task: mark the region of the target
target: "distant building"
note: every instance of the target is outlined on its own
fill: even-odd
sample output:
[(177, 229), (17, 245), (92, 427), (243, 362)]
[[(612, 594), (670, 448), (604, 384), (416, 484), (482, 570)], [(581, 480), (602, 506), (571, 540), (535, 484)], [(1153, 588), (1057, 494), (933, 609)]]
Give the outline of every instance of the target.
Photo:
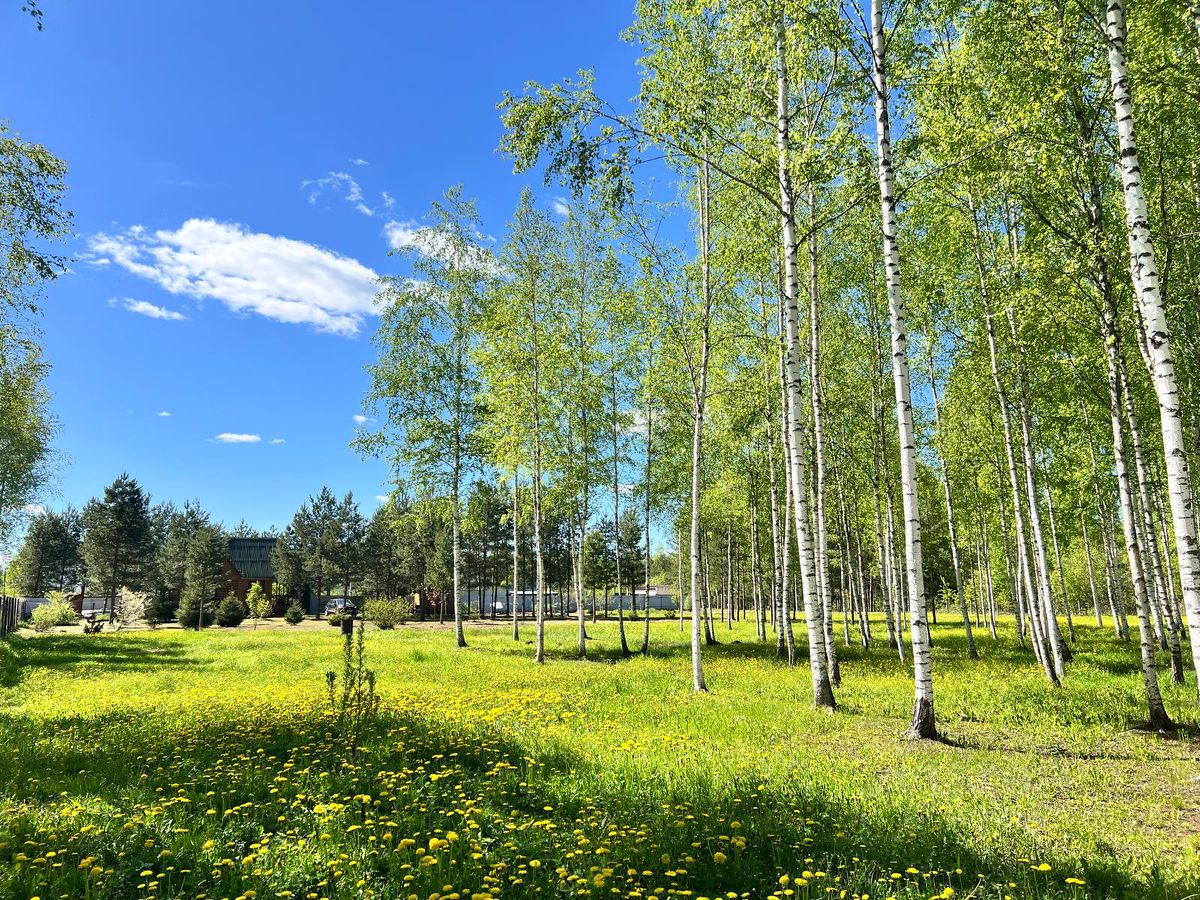
[(244, 601), (252, 585), (258, 582), (267, 596), (272, 596), (275, 580), (272, 559), (276, 538), (236, 538), (229, 538), (225, 567), (231, 590), (238, 598)]
[[(675, 590), (672, 586), (651, 585), (649, 589), (649, 608), (655, 610), (676, 610)], [(609, 601), (614, 609), (619, 606), (627, 610), (631, 609), (630, 598), (628, 594), (623, 593), (612, 596)], [(634, 592), (634, 606), (639, 610), (646, 608), (647, 604), (646, 599), (647, 593), (645, 588), (637, 588)]]

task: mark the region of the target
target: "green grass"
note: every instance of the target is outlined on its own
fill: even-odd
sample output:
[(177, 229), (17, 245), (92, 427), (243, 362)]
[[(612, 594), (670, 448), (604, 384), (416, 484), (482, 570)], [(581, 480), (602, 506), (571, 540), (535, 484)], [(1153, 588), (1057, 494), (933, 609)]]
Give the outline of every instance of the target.
[(13, 637), (0, 648), (0, 898), (536, 897), (938, 897), (1145, 897), (1177, 900), (1200, 892), (1200, 753), (1194, 679), (1177, 688), (1162, 680), (1169, 711), (1184, 730), (1169, 739), (1144, 732), (1136, 649), (1084, 624), (1064, 687), (1052, 689), (1014, 639), (979, 637), (981, 661), (966, 659), (960, 628), (943, 620), (934, 630), (936, 703), (944, 744), (903, 742), (911, 700), (911, 676), (886, 646), (841, 648), (843, 682), (836, 715), (813, 711), (807, 664), (789, 670), (741, 624), (704, 653), (710, 695), (691, 695), (686, 640), (673, 620), (654, 622), (650, 658), (619, 659), (615, 623), (590, 624), (592, 660), (574, 660), (574, 625), (548, 627), (549, 664), (533, 665), (530, 624), (516, 644), (504, 625), (469, 628), (470, 649), (456, 651), (452, 631), (414, 627), (368, 634), (368, 663), (377, 670), (384, 703), (378, 730), (353, 754), (328, 714), (323, 673), (340, 667), (340, 637), (330, 628)]

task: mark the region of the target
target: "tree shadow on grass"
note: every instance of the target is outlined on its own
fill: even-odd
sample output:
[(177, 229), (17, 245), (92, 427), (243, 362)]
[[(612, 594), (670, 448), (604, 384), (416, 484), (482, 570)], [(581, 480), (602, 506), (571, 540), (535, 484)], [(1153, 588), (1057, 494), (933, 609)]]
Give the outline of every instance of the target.
[(184, 647), (158, 644), (117, 634), (84, 636), (79, 634), (52, 634), (33, 637), (12, 636), (0, 642), (0, 687), (12, 688), (18, 685), (31, 669), (78, 670), (84, 671), (94, 668), (110, 671), (149, 670), (170, 667), (197, 667), (203, 664), (187, 655)]
[[(442, 754), (455, 761), (468, 790), (504, 824), (514, 812), (531, 820), (552, 820), (565, 832), (598, 819), (603, 837), (619, 826), (610, 860), (621, 869), (662, 871), (664, 853), (679, 870), (677, 888), (710, 895), (734, 889), (762, 897), (779, 887), (780, 872), (796, 877), (804, 870), (829, 872), (820, 890), (844, 873), (843, 886), (885, 897), (895, 888), (906, 889), (905, 896), (922, 896), (910, 868), (922, 873), (937, 871), (938, 889), (950, 882), (963, 897), (982, 884), (1016, 882), (1038, 897), (1081, 897), (1062, 882), (1068, 874), (1088, 881), (1088, 896), (1164, 899), (1185, 896), (1200, 885), (1157, 864), (1144, 879), (1135, 878), (1114, 854), (1081, 867), (1076, 859), (1040, 857), (1032, 862), (1049, 864), (1050, 874), (1032, 872), (1029, 863), (1011, 858), (1020, 849), (1005, 845), (980, 852), (981, 840), (937, 812), (936, 797), (897, 799), (886, 809), (847, 794), (833, 770), (824, 778), (773, 779), (751, 761), (733, 773), (725, 767), (620, 766), (619, 752), (584, 755), (555, 739), (519, 740), (501, 727), (439, 718), (436, 714), (404, 712), (385, 716), (382, 733), (403, 725), (403, 740), (381, 737), (373, 741), (370, 766), (339, 766), (334, 758), (325, 762), (336, 775), (320, 789), (339, 799), (354, 793), (378, 794), (373, 773), (382, 768), (411, 771), (421, 786), (413, 794), (424, 799), (434, 788), (422, 765)], [(152, 729), (134, 712), (123, 710), (92, 717), (69, 717), (54, 724), (61, 739), (24, 742), (37, 723), (0, 715), (0, 725), (25, 747), (20, 754), (0, 755), (0, 779), (14, 795), (35, 802), (48, 802), (64, 794), (93, 796), (113, 803), (114, 812), (127, 810), (139, 791), (152, 795), (160, 783), (180, 778), (177, 769), (205, 771), (220, 757), (253, 752), (256, 758), (287, 758), (289, 748), (323, 733), (297, 712), (265, 729), (251, 728), (237, 712), (171, 726), (156, 719)], [(276, 784), (269, 777), (230, 782), (224, 805), (255, 804), (247, 813), (266, 831), (278, 828), (273, 808), (256, 806)], [(155, 769), (164, 753), (177, 760), (169, 770)], [(504, 827), (496, 835), (520, 840), (524, 830), (508, 831)], [(499, 759), (509, 764), (509, 775), (496, 776)], [(743, 838), (746, 845), (733, 850), (728, 836)], [(560, 862), (571, 865), (569, 858), (546, 861), (550, 872)]]

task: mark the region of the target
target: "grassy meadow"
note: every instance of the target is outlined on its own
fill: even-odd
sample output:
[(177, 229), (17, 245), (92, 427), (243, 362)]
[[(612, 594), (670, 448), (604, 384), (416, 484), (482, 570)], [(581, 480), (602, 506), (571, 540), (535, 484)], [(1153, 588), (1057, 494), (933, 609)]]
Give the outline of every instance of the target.
[(330, 717), (325, 672), (341, 668), (341, 635), (324, 624), (284, 627), (15, 636), (0, 647), (0, 898), (418, 898), (424, 900), (495, 897), (734, 898), (1126, 897), (1177, 900), (1200, 893), (1200, 749), (1194, 680), (1179, 689), (1162, 679), (1169, 711), (1183, 729), (1169, 738), (1144, 732), (1136, 649), (1082, 623), (1065, 687), (1052, 689), (1012, 637), (979, 635), (981, 661), (967, 659), (960, 628), (944, 619), (933, 631), (937, 709), (945, 743), (904, 742), (912, 691), (906, 669), (885, 646), (840, 648), (843, 678), (837, 714), (813, 712), (807, 664), (790, 670), (754, 639), (753, 624), (717, 630), (722, 644), (705, 650), (709, 695), (691, 695), (686, 638), (674, 620), (654, 620), (649, 658), (618, 658), (615, 622), (589, 625), (591, 660), (574, 660), (574, 624), (548, 626), (549, 663), (533, 665), (530, 623), (516, 643), (504, 624), (469, 626), (470, 649), (455, 650), (451, 630), (419, 626), (367, 633), (367, 657), (383, 700), (377, 726), (356, 751)]

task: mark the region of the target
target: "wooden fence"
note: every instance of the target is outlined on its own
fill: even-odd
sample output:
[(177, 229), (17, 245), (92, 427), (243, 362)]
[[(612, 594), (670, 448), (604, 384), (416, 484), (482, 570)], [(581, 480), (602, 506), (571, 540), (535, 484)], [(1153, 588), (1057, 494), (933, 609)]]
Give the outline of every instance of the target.
[(13, 597), (0, 597), (0, 638), (5, 636), (16, 629), (20, 619), (21, 603), (20, 599)]

